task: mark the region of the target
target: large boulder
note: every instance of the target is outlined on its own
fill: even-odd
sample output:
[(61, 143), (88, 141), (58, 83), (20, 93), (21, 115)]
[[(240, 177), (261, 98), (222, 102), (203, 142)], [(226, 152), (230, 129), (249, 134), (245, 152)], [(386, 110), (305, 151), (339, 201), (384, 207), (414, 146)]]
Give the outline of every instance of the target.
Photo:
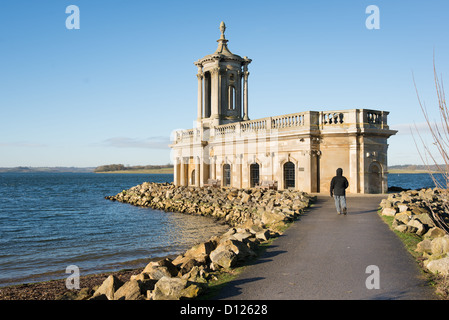
[(251, 197), (251, 195), (247, 193), (244, 190), (241, 194), (241, 202), (242, 204), (246, 204), (250, 201)]
[(414, 233), (418, 230), (417, 229), (416, 227), (404, 224), (401, 224), (397, 226), (396, 225), (395, 230), (404, 233)]
[(260, 231), (255, 234), (256, 239), (263, 241), (267, 241), (270, 237), (270, 231), (265, 229), (265, 230)]
[(166, 277), (172, 277), (177, 276), (177, 275), (179, 271), (175, 265), (174, 265), (170, 259), (164, 259), (157, 262), (151, 262), (146, 266), (142, 272), (143, 274), (147, 274), (150, 279), (153, 279), (158, 280), (165, 276)]
[(99, 297), (104, 295), (108, 300), (113, 300), (115, 292), (123, 285), (123, 282), (113, 275), (110, 275), (100, 286), (94, 293), (91, 299), (95, 299)]
[(144, 297), (141, 292), (141, 285), (140, 281), (136, 280), (132, 280), (128, 281), (119, 288), (114, 294), (114, 300), (142, 300), (145, 298)]
[(226, 269), (230, 269), (231, 268), (236, 264), (237, 260), (237, 256), (233, 250), (228, 247), (224, 246), (219, 246), (210, 254), (210, 258), (213, 264), (221, 267)]
[(389, 207), (385, 208), (384, 208), (381, 213), (384, 216), (395, 216), (396, 212), (396, 209), (392, 208), (387, 208)]
[(401, 204), (397, 204), (397, 205), (399, 212), (399, 213), (404, 212), (409, 210), (409, 208), (407, 204), (399, 203)]
[(409, 226), (416, 228), (416, 231), (415, 231), (417, 235), (421, 236), (425, 234), (427, 230), (426, 226), (423, 224), (417, 219), (412, 219), (406, 224)]
[(184, 256), (194, 259), (201, 263), (204, 263), (207, 259), (210, 254), (216, 247), (216, 243), (213, 241), (209, 241), (198, 244), (185, 252)]
[(444, 236), (446, 234), (445, 231), (438, 227), (434, 227), (430, 229), (429, 230), (424, 236), (426, 238), (431, 238), (431, 239)]
[(427, 226), (427, 229), (435, 227), (435, 224), (431, 218), (429, 214), (430, 213), (422, 213), (415, 216), (415, 219), (417, 219), (422, 223)]
[(261, 210), (259, 212), (261, 211), (261, 220), (264, 225), (268, 225), (268, 226), (277, 224), (284, 221), (287, 217), (281, 211), (277, 209), (273, 209), (272, 211), (268, 210)]
[(432, 255), (443, 255), (449, 252), (449, 235), (445, 235), (444, 237), (440, 237), (433, 239), (431, 245), (431, 249)]
[(427, 261), (425, 263), (426, 268), (433, 273), (438, 273), (445, 276), (449, 274), (449, 257), (445, 257), (440, 259)]
[(151, 299), (156, 300), (178, 300), (184, 298), (194, 298), (199, 295), (201, 291), (201, 287), (194, 283), (189, 282), (185, 279), (174, 277), (175, 278), (163, 277), (156, 284), (150, 296)]
[[(210, 253), (210, 257), (211, 261), (216, 265), (220, 266), (226, 269), (233, 267), (238, 261), (243, 261), (251, 257), (255, 256), (255, 252), (251, 250), (245, 241), (239, 241), (236, 239), (231, 239), (228, 237), (224, 237), (220, 242), (216, 249)], [(235, 237), (234, 233), (231, 237)]]
[(396, 214), (393, 222), (398, 221), (404, 224), (407, 224), (411, 219), (411, 213), (410, 211), (407, 211), (403, 212)]
[(236, 240), (241, 241), (243, 241), (252, 237), (253, 237), (253, 234), (248, 231), (244, 230), (246, 229), (240, 229), (242, 230), (238, 230), (233, 236)]
[(416, 252), (425, 253), (431, 253), (432, 249), (432, 241), (428, 239), (425, 239), (417, 244), (417, 248), (415, 250)]

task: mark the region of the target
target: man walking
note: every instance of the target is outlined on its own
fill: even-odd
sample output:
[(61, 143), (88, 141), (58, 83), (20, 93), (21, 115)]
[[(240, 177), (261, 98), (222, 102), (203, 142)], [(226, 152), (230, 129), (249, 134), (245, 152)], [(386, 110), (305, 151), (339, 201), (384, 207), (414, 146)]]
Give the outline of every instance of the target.
[(334, 197), (336, 209), (339, 214), (343, 213), (345, 216), (347, 212), (346, 202), (345, 191), (349, 184), (347, 179), (343, 175), (343, 171), (340, 167), (336, 171), (337, 175), (332, 178), (330, 186), (330, 193), (331, 197)]

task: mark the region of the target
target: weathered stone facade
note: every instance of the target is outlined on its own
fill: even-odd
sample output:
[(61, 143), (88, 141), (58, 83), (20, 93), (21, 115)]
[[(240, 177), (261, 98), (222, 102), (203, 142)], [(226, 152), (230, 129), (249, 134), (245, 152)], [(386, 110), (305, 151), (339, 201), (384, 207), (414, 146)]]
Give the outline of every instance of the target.
[(248, 109), (248, 66), (252, 61), (246, 57), (241, 57), (230, 52), (224, 34), (225, 26), (223, 22), (220, 26), (221, 33), (217, 50), (194, 63), (198, 68), (198, 96), (197, 125), (194, 129), (175, 131), (171, 145), (174, 168), (174, 184), (201, 186), (209, 184), (239, 188), (247, 188), (260, 186), (273, 187), (281, 189), (292, 188), (308, 192), (328, 192), (330, 182), (337, 168), (342, 168), (344, 175), (349, 179), (349, 193), (383, 193), (387, 191), (387, 139), (398, 131), (390, 130), (387, 121), (388, 111), (358, 109), (327, 111), (308, 111), (253, 120), (249, 120)]

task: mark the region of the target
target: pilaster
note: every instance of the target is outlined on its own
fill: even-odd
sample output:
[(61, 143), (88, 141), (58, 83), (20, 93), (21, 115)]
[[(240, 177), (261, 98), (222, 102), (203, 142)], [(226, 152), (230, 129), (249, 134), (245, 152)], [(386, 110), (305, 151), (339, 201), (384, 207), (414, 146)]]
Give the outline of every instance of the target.
[(202, 71), (200, 74), (200, 70), (201, 68), (199, 66), (199, 73), (197, 74), (198, 84), (198, 91), (197, 100), (198, 98), (197, 107), (197, 126), (200, 126), (202, 118), (203, 118), (203, 75)]
[(243, 101), (244, 111), (243, 120), (249, 120), (248, 109), (248, 79), (249, 73), (247, 70), (247, 64), (245, 64), (244, 66), (243, 79), (244, 77), (243, 88)]

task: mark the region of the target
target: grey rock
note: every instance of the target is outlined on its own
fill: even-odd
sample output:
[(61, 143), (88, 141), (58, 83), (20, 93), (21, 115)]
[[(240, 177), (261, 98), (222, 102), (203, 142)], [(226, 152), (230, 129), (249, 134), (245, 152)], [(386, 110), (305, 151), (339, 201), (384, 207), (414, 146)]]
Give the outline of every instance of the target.
[(115, 292), (123, 285), (123, 282), (113, 275), (110, 275), (95, 292), (92, 297), (92, 298), (96, 298), (100, 296), (101, 295), (105, 295), (108, 300), (113, 300)]

